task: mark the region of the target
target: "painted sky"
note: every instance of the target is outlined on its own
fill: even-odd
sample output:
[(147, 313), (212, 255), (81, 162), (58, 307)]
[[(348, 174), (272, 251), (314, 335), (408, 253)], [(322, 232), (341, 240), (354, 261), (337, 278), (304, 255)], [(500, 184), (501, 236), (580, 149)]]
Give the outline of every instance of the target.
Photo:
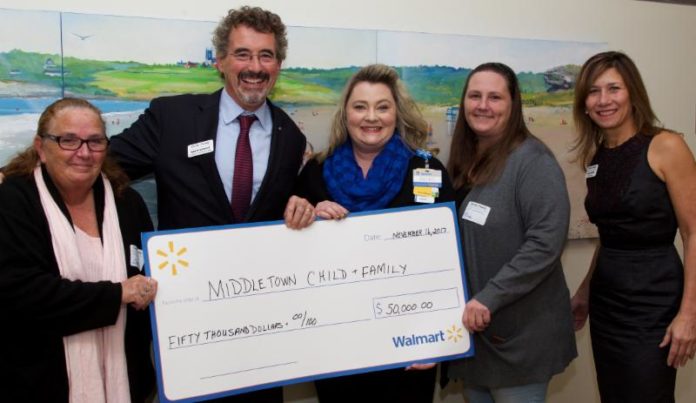
[[(472, 68), (483, 62), (498, 61), (508, 64), (516, 71), (541, 72), (562, 64), (582, 64), (589, 56), (605, 49), (606, 44), (562, 41), (532, 40), (403, 32), (297, 27), (288, 27), (289, 51), (284, 67), (302, 67), (329, 68), (366, 65), (377, 61), (395, 66), (440, 65)], [(212, 47), (211, 36), (217, 22), (210, 22), (62, 13), (64, 55), (85, 59), (109, 61), (133, 61), (150, 64), (171, 64), (180, 61), (203, 62), (206, 47)], [(18, 11), (0, 9), (0, 52), (16, 48), (35, 52), (58, 53), (60, 48), (60, 13), (53, 12)]]
[(518, 72), (542, 72), (550, 68), (563, 64), (576, 64), (581, 65), (592, 55), (606, 49), (606, 43), (596, 43), (498, 38), (475, 36), (378, 31), (378, 47), (379, 61), (386, 64), (396, 66), (439, 65), (473, 68), (482, 63), (492, 61), (503, 62)]
[(60, 53), (60, 14), (55, 12), (21, 11), (0, 9), (0, 52), (4, 52), (16, 49), (21, 49), (27, 51), (45, 53)]
[(377, 62), (377, 31), (369, 30), (357, 30), (299, 27), (288, 27), (289, 52), (284, 67), (300, 67), (331, 68), (351, 66), (361, 66)]
[[(188, 61), (201, 62), (205, 60), (205, 49), (212, 46), (211, 36), (216, 24), (211, 22), (172, 20), (148, 18), (122, 17), (64, 13), (63, 18), (64, 46), (66, 56), (107, 61), (134, 61), (150, 64), (171, 64), (180, 61)], [(79, 37), (89, 36), (85, 40)]]

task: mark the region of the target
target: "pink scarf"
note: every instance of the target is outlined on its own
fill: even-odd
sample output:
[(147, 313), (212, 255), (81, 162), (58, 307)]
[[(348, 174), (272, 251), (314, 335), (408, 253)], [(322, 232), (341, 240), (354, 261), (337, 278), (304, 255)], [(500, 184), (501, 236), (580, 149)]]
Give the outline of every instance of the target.
[[(104, 402), (113, 403), (130, 402), (129, 386), (124, 344), (126, 307), (122, 305), (116, 324), (63, 337), (70, 396), (70, 403)], [(127, 279), (127, 272), (122, 239), (111, 184), (103, 174), (105, 201), (103, 229), (103, 264), (99, 273), (90, 273), (85, 269), (78, 251), (75, 231), (50, 194), (45, 184), (40, 166), (34, 169), (34, 176), (39, 192), (41, 203), (49, 224), (53, 247), (61, 276), (66, 279), (90, 282), (108, 280), (114, 282), (121, 282)]]

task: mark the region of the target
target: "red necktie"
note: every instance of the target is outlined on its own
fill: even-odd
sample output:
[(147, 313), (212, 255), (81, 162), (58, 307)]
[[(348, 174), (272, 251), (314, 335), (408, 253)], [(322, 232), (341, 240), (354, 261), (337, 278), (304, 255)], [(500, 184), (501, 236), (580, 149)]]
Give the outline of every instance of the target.
[(245, 221), (245, 217), (251, 202), (253, 179), (253, 166), (252, 155), (249, 138), (250, 127), (256, 119), (256, 115), (242, 115), (239, 118), (240, 130), (236, 148), (231, 200), (231, 207), (235, 223), (237, 223)]

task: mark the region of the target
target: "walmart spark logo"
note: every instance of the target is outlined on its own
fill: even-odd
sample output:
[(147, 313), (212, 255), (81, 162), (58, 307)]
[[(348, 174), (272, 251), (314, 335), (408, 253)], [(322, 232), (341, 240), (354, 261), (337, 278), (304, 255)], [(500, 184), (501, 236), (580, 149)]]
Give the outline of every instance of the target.
[(455, 326), (457, 325), (452, 325), (452, 327), (447, 329), (446, 328), (447, 336), (447, 340), (451, 340), (456, 343), (457, 342), (461, 339), (463, 338), (463, 329), (460, 327)]
[(156, 254), (166, 259), (157, 266), (160, 270), (164, 269), (168, 266), (170, 266), (172, 275), (177, 275), (177, 264), (188, 269), (189, 263), (180, 257), (187, 252), (187, 247), (182, 247), (177, 251), (175, 252), (174, 242), (170, 241), (168, 243), (168, 252), (157, 248)]

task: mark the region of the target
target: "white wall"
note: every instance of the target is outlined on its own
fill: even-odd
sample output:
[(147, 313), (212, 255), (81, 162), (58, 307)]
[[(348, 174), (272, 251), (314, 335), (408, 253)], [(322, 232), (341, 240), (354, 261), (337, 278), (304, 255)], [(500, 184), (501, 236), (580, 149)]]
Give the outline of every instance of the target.
[[(244, 2), (215, 0), (196, 1), (186, 0), (122, 0), (102, 3), (91, 0), (1, 0), (0, 7), (6, 8), (69, 11), (102, 14), (145, 16), (217, 21), (228, 9), (244, 4), (257, 5), (277, 12), (288, 25), (392, 30), (537, 39), (590, 41), (605, 41), (611, 49), (623, 50), (633, 58), (641, 70), (656, 113), (667, 126), (684, 133), (693, 152), (696, 147), (696, 7), (654, 3), (631, 0), (383, 0), (259, 0), (248, 3)], [(577, 333), (580, 355), (564, 373), (552, 381), (549, 402), (598, 402), (587, 329)], [(595, 245), (594, 240), (576, 240), (569, 243), (562, 259), (570, 287), (573, 292), (584, 275)], [(696, 378), (696, 365), (692, 362), (678, 373), (677, 402), (696, 402), (696, 387), (689, 381)], [(286, 395), (292, 402), (314, 402), (311, 385), (300, 385), (286, 389)], [(458, 402), (461, 397), (452, 393), (438, 393), (436, 401)]]

